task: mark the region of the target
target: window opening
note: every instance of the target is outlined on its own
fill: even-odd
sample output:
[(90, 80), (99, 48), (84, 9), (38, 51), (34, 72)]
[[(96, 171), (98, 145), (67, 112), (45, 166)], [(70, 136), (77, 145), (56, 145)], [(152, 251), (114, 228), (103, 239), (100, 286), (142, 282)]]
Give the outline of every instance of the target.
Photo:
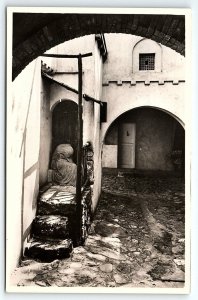
[(147, 54), (139, 54), (139, 70), (155, 70), (155, 53), (149, 53)]

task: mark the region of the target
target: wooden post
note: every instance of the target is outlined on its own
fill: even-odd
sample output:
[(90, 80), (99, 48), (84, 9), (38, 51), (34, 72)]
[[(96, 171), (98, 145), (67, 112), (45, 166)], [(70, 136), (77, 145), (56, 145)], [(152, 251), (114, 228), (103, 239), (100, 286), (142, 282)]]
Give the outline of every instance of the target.
[(77, 170), (76, 191), (76, 199), (77, 203), (76, 212), (76, 218), (77, 218), (76, 222), (77, 226), (76, 231), (76, 241), (79, 246), (81, 244), (82, 232), (82, 216), (81, 195), (81, 191), (82, 171), (82, 156), (83, 136), (83, 127), (82, 112), (83, 114), (82, 107), (82, 58), (81, 54), (79, 54), (78, 59), (78, 108), (78, 139), (77, 160)]

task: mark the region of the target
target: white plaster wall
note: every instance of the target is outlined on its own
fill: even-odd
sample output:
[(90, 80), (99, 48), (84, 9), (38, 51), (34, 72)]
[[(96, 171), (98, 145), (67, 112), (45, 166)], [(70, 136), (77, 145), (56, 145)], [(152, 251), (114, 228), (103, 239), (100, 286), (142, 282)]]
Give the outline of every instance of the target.
[[(163, 80), (185, 80), (185, 58), (179, 54), (175, 51), (167, 47), (162, 46), (162, 72), (143, 72), (141, 71), (137, 72), (133, 72), (132, 68), (133, 64), (133, 53), (135, 45), (138, 47), (140, 52), (148, 50), (148, 52), (152, 52), (152, 45), (156, 46), (156, 42), (154, 42), (149, 40), (145, 41), (147, 42), (136, 44), (142, 40), (142, 37), (124, 34), (105, 34), (106, 43), (108, 51), (108, 58), (104, 65), (103, 72), (103, 82), (110, 80)], [(146, 44), (148, 47), (144, 48)]]
[[(102, 178), (101, 155), (102, 147), (101, 142), (100, 121), (100, 106), (98, 103), (94, 103), (94, 123), (92, 128), (93, 132), (93, 136), (94, 158), (94, 176), (93, 197), (93, 206), (92, 208), (94, 212), (95, 210), (100, 196), (101, 190), (101, 176)], [(94, 85), (94, 92), (95, 90), (94, 97), (96, 99), (101, 99), (102, 87), (102, 74), (103, 66), (102, 59), (99, 52), (97, 45), (95, 43), (94, 54), (95, 59), (94, 66), (94, 76), (95, 80)]]
[[(83, 93), (86, 93), (93, 97), (94, 97), (94, 58), (95, 36), (93, 35), (90, 35), (74, 39), (61, 44), (50, 49), (45, 53), (62, 54), (82, 54), (91, 52), (94, 55), (82, 59), (83, 77)], [(62, 74), (56, 74), (52, 76), (59, 81), (64, 83), (78, 90), (78, 74), (65, 74), (64, 72), (69, 73), (78, 71), (78, 59), (56, 58), (50, 58), (42, 57), (43, 62), (52, 67), (55, 72), (63, 72)], [(51, 97), (50, 102), (52, 107), (54, 103), (60, 99), (71, 98), (71, 100), (78, 101), (78, 95), (68, 91), (55, 84), (52, 84), (51, 89)]]
[[(76, 102), (74, 103), (78, 103), (78, 96), (72, 92), (67, 90), (63, 87), (60, 86), (55, 83), (52, 83), (50, 87), (50, 107), (51, 113), (56, 104), (62, 100), (66, 100), (66, 99)], [(67, 82), (67, 84), (71, 86), (70, 81), (67, 80), (65, 83)]]
[(118, 150), (118, 146), (116, 145), (105, 145), (104, 143), (102, 151), (102, 167), (115, 168), (117, 168), (117, 162)]
[[(175, 117), (183, 126), (186, 122), (185, 103), (188, 99), (185, 99), (185, 58), (171, 49), (164, 46), (160, 45), (155, 42), (148, 39), (142, 39), (141, 37), (122, 34), (105, 34), (107, 48), (108, 50), (108, 58), (104, 65), (103, 72), (103, 79), (102, 100), (107, 102), (107, 122), (102, 123), (101, 130), (102, 141), (104, 142), (105, 135), (110, 125), (117, 118), (122, 114), (134, 108), (142, 107), (146, 106), (160, 109)], [(156, 53), (156, 67), (155, 71), (139, 71), (139, 53)], [(111, 145), (104, 145), (103, 150), (103, 166), (112, 165)], [(116, 153), (112, 151), (113, 155)]]
[[(63, 43), (50, 49), (45, 53), (64, 54), (79, 54), (79, 53), (83, 54), (87, 53), (92, 52), (93, 55), (82, 59), (83, 75), (83, 93), (87, 93), (91, 96), (95, 95), (94, 94), (94, 85), (90, 83), (92, 83), (93, 79), (94, 52), (95, 42), (95, 35), (88, 35), (83, 37), (77, 38)], [(54, 59), (43, 57), (42, 60), (47, 63), (56, 71), (61, 72), (78, 72), (78, 60), (76, 59), (58, 58)], [(74, 74), (55, 74), (55, 78), (66, 83), (76, 89), (78, 88), (78, 74), (72, 75)]]
[(115, 84), (111, 84), (108, 86), (103, 87), (103, 93), (102, 98), (108, 102), (107, 113), (107, 122), (102, 124), (102, 139), (104, 139), (107, 130), (111, 123), (119, 116), (123, 113), (134, 108), (146, 106), (157, 108), (159, 108), (173, 115), (181, 121), (181, 123), (185, 124), (185, 107), (184, 103), (185, 91), (185, 86), (183, 82), (178, 85), (174, 85), (171, 83), (167, 83), (161, 86), (156, 83), (149, 86), (147, 86), (143, 83), (140, 83), (132, 87), (130, 84), (123, 84), (122, 86), (118, 86)]
[[(96, 99), (100, 100), (102, 91), (102, 65), (103, 65), (97, 45), (95, 41), (95, 35), (91, 35), (68, 41), (51, 49), (46, 53), (67, 54), (75, 54), (92, 52), (92, 56), (87, 58), (83, 58), (83, 92)], [(83, 144), (89, 141), (93, 144), (94, 152), (94, 179), (92, 205), (93, 212), (95, 210), (101, 191), (101, 147), (100, 124), (100, 105), (92, 102), (83, 100)], [(54, 107), (59, 101), (65, 99), (71, 100), (78, 103), (78, 95), (52, 82), (50, 89), (50, 107), (52, 112)], [(77, 59), (55, 59), (43, 58), (41, 59), (56, 71), (61, 72), (74, 72), (78, 71)], [(78, 90), (78, 74), (57, 74), (52, 76), (57, 80), (66, 84)]]
[[(96, 36), (92, 35), (87, 36), (68, 41), (53, 48), (46, 53), (67, 54), (80, 54), (92, 52), (93, 56), (82, 59), (83, 75), (83, 92), (94, 98), (95, 94), (94, 88), (95, 86), (95, 72), (94, 68), (95, 64), (95, 37)], [(93, 144), (93, 132), (94, 106), (92, 102), (87, 102), (83, 99), (83, 144), (90, 140)], [(78, 95), (54, 83), (52, 83), (50, 91), (50, 106), (52, 111), (55, 104), (62, 99), (66, 99), (71, 100), (78, 103)], [(78, 63), (77, 59), (59, 59), (49, 60), (44, 57), (44, 62), (49, 63), (50, 66), (54, 68), (55, 71), (62, 72), (78, 72)], [(78, 90), (78, 74), (56, 74), (54, 77), (55, 79), (68, 85)]]
[(50, 161), (51, 148), (52, 138), (51, 118), (50, 103), (50, 85), (48, 81), (44, 79), (42, 80), (41, 91), (41, 99), (40, 97), (41, 103), (41, 109), (40, 113), (41, 115), (40, 142), (39, 164), (39, 185), (41, 186), (45, 184), (47, 180)]
[[(38, 165), (40, 138), (40, 83), (41, 79), (40, 74), (40, 60), (38, 59), (27, 66), (15, 80), (12, 85), (12, 97), (8, 93), (7, 110), (7, 200), (7, 274), (8, 278), (18, 263), (21, 254), (23, 243), (27, 236), (29, 231), (29, 227), (35, 214), (35, 202), (38, 192)], [(26, 215), (24, 217), (24, 211)]]
[[(23, 211), (23, 242), (26, 239), (30, 231), (30, 227), (36, 213), (36, 205), (39, 188), (39, 164), (40, 142), (40, 135), (41, 117), (40, 113), (41, 109), (41, 83), (40, 66), (40, 62), (38, 59), (31, 89), (29, 91), (31, 95), (29, 110), (27, 117), (26, 131), (25, 144), (24, 154), (25, 154), (24, 179), (24, 197), (23, 202), (24, 204), (22, 209)], [(32, 74), (30, 72), (26, 75), (31, 77)], [(27, 98), (23, 100), (28, 103), (29, 99)]]
[[(132, 72), (134, 73), (138, 72), (139, 73), (143, 73), (148, 74), (148, 72), (160, 72), (163, 70), (162, 59), (163, 59), (162, 54), (162, 47), (157, 43), (156, 42), (149, 39), (141, 39), (140, 41), (136, 43), (132, 50)], [(144, 54), (147, 53), (155, 53), (155, 70), (149, 71), (139, 71), (139, 54)]]
[(34, 218), (36, 214), (36, 210), (37, 198), (39, 190), (39, 170), (38, 165), (28, 176), (24, 178), (24, 195), (22, 213), (23, 211), (23, 250), (24, 250), (26, 243), (26, 239), (28, 236), (30, 232), (30, 227)]

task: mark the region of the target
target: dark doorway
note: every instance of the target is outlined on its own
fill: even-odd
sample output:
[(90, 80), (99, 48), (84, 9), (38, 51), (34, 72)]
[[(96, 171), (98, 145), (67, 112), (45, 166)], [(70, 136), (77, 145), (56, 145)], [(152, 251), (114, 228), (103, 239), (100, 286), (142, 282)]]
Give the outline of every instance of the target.
[(76, 163), (77, 138), (77, 113), (78, 107), (76, 103), (72, 101), (68, 100), (65, 100), (56, 105), (56, 106), (53, 111), (52, 120), (52, 153), (53, 153), (56, 147), (60, 144), (67, 144), (65, 143), (71, 144), (74, 150), (74, 156), (73, 158)]

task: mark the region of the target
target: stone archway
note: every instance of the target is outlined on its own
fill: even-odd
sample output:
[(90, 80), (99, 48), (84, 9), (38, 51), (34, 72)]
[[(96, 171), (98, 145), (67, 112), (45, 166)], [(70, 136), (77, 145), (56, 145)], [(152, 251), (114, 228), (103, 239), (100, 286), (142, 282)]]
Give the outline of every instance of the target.
[(128, 14), (82, 14), (71, 13), (67, 14), (47, 13), (13, 13), (13, 79), (34, 59), (46, 51), (54, 46), (71, 39), (86, 35), (100, 33), (123, 33), (136, 35), (148, 38), (160, 43), (173, 49), (184, 56), (185, 50), (185, 15), (156, 15)]
[(162, 111), (174, 118), (185, 130), (185, 126), (184, 117), (181, 113), (181, 115), (175, 113), (175, 112), (170, 105), (164, 108), (165, 107), (158, 107), (154, 105), (147, 105), (144, 103), (143, 103), (139, 105), (133, 105), (133, 108), (129, 101), (128, 103), (129, 103), (128, 107), (124, 109), (119, 107), (119, 111), (117, 111), (114, 115), (112, 114), (111, 118), (108, 123), (104, 123), (102, 130), (102, 137), (101, 139), (103, 143), (104, 141), (109, 129), (115, 120), (125, 113), (126, 113), (131, 110), (146, 107), (151, 108)]
[[(151, 170), (172, 171), (184, 168), (185, 146), (185, 133), (183, 125), (173, 114), (158, 108), (143, 106), (145, 107), (138, 107), (121, 114), (111, 123), (106, 132), (103, 142), (103, 167), (110, 168), (124, 168), (142, 170)], [(123, 131), (127, 129), (127, 134)], [(163, 135), (165, 131), (167, 135)]]

